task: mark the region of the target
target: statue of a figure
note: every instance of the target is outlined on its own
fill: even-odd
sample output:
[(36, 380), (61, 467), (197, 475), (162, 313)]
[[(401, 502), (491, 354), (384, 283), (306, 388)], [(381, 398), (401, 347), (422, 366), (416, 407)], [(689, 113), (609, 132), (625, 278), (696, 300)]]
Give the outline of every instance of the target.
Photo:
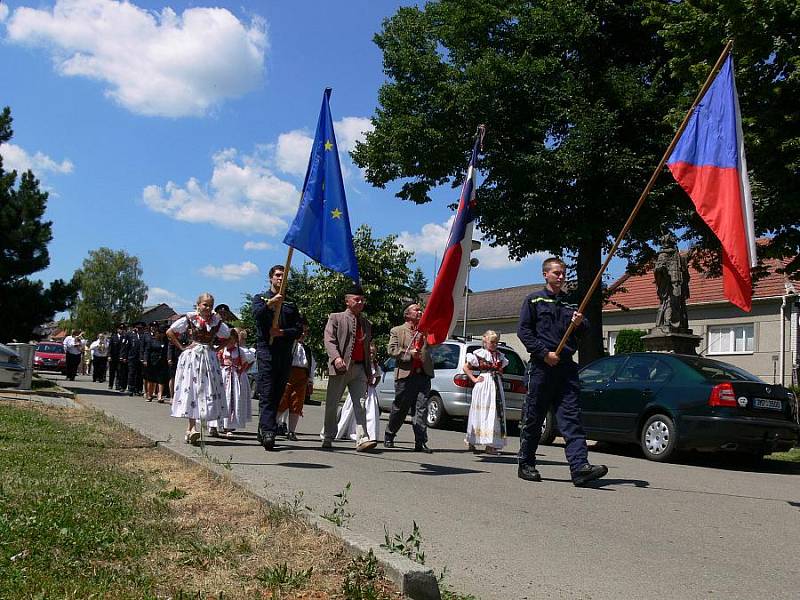
[(686, 299), (690, 297), (688, 262), (686, 257), (681, 255), (677, 247), (677, 239), (673, 234), (669, 233), (660, 238), (661, 246), (657, 256), (654, 272), (658, 295), (661, 302), (657, 315), (655, 326), (665, 332), (688, 332), (688, 319), (686, 305)]

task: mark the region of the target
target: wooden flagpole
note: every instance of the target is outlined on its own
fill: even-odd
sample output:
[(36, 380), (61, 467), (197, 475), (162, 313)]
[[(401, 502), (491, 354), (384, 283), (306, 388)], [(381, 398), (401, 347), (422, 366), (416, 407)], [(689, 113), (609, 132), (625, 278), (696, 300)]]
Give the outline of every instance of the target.
[[(703, 85), (672, 140), (652, 175), (634, 208), (616, 239), (610, 251), (584, 297), (578, 309), (578, 313), (583, 313), (590, 299), (596, 290), (606, 269), (641, 208), (645, 200), (654, 186), (657, 179), (688, 124), (689, 119), (713, 82), (723, 63), (732, 50), (733, 40), (729, 40)], [(575, 329), (575, 323), (571, 322), (555, 351), (557, 355), (562, 351), (569, 337)]]

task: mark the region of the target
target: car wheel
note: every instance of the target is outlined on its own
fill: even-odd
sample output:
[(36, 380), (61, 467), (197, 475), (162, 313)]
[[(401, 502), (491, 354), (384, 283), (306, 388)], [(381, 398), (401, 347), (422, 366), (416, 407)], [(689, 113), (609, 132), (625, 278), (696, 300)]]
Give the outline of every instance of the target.
[(643, 426), (640, 435), (640, 444), (646, 458), (650, 460), (661, 462), (669, 460), (674, 454), (675, 448), (677, 444), (677, 434), (673, 420), (668, 416), (661, 414), (656, 414), (649, 417)]
[(549, 445), (553, 443), (557, 435), (557, 432), (554, 415), (552, 409), (548, 409), (543, 422), (541, 431), (540, 444)]
[(438, 394), (434, 393), (428, 398), (427, 425), (431, 428), (438, 428), (443, 425), (447, 417), (446, 412), (444, 408), (442, 399)]

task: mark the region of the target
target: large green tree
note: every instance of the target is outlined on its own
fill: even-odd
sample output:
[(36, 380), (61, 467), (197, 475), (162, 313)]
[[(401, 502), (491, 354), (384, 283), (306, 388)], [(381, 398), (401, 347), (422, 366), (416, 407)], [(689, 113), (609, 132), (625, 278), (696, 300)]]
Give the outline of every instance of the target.
[[(35, 328), (52, 319), (56, 313), (69, 307), (74, 300), (76, 293), (75, 286), (60, 279), (53, 281), (47, 289), (40, 280), (30, 280), (29, 276), (48, 267), (50, 261), (47, 245), (52, 239), (52, 222), (43, 220), (47, 202), (48, 194), (39, 190), (39, 182), (30, 170), (22, 174), (17, 185), (17, 172), (3, 170), (3, 149), (0, 145), (0, 305), (3, 311), (3, 317), (0, 321), (0, 341), (20, 340), (27, 341), (32, 337)], [(11, 111), (6, 106), (0, 114), (0, 144), (6, 143), (13, 137)]]
[[(374, 40), (382, 51), (387, 82), (381, 87), (373, 130), (353, 153), (355, 163), (365, 169), (368, 180), (379, 187), (401, 179), (400, 198), (420, 203), (429, 201), (431, 188), (460, 180), (477, 123), (487, 124), (478, 211), (481, 228), (495, 243), (507, 245), (514, 259), (542, 250), (574, 259), (579, 296), (587, 290), (613, 240), (623, 224), (730, 31), (708, 24), (726, 19), (712, 15), (717, 7), (740, 6), (742, 29), (750, 18), (753, 29), (769, 25), (760, 37), (762, 63), (786, 41), (770, 37), (778, 28), (753, 2), (676, 2), (589, 0), (441, 0), (424, 6), (403, 8), (386, 21)], [(669, 229), (685, 229), (686, 235), (715, 250), (719, 245), (696, 217), (690, 201), (668, 176), (663, 174), (619, 252), (635, 266), (652, 257), (650, 242)], [(593, 332), (581, 344), (581, 360), (589, 360), (601, 354), (601, 293), (596, 293), (587, 310)], [(760, 231), (780, 229), (785, 239), (791, 236), (778, 213), (768, 213), (763, 205), (757, 210)], [(780, 123), (797, 114), (793, 108), (779, 118), (781, 103), (776, 103), (766, 126), (780, 139)], [(771, 103), (759, 89), (748, 90), (748, 77), (740, 82), (740, 93)], [(679, 36), (688, 29), (701, 37), (700, 43)], [(790, 64), (782, 64), (784, 72), (793, 72)], [(763, 166), (750, 161), (755, 173)]]
[(137, 257), (128, 255), (125, 251), (115, 251), (105, 247), (90, 251), (79, 270), (74, 274), (79, 286), (80, 295), (73, 312), (73, 324), (93, 336), (100, 332), (113, 330), (116, 323), (130, 321), (138, 317), (141, 313), (147, 290), (147, 286), (142, 279), (143, 272)]
[[(396, 236), (392, 235), (382, 238), (374, 237), (371, 229), (363, 224), (355, 232), (353, 241), (363, 288), (367, 299), (365, 312), (373, 326), (373, 333), (381, 356), (385, 351), (389, 329), (402, 322), (402, 305), (410, 299), (417, 298), (426, 288), (427, 282), (421, 270), (412, 268), (415, 261), (413, 253), (397, 243)], [(309, 343), (316, 358), (321, 362), (326, 356), (323, 345), (322, 334), (330, 313), (344, 310), (344, 293), (353, 283), (347, 277), (314, 263), (307, 262), (299, 269), (291, 268), (287, 286), (287, 297), (296, 303), (301, 313), (308, 319), (311, 332)], [(240, 309), (241, 325), (248, 328), (251, 333), (250, 343), (254, 343), (255, 326), (251, 314), (251, 296), (247, 295)]]

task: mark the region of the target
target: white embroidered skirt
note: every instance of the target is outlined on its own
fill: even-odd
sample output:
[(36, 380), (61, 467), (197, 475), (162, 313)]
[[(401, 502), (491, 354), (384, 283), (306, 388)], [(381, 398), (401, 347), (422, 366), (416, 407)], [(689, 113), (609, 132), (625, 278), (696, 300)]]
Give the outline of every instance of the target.
[(227, 414), (227, 405), (224, 390), (221, 370), (216, 354), (210, 345), (196, 344), (183, 352), (180, 356), (176, 370), (174, 398), (172, 402), (171, 413), (172, 417), (212, 420), (224, 418)]

